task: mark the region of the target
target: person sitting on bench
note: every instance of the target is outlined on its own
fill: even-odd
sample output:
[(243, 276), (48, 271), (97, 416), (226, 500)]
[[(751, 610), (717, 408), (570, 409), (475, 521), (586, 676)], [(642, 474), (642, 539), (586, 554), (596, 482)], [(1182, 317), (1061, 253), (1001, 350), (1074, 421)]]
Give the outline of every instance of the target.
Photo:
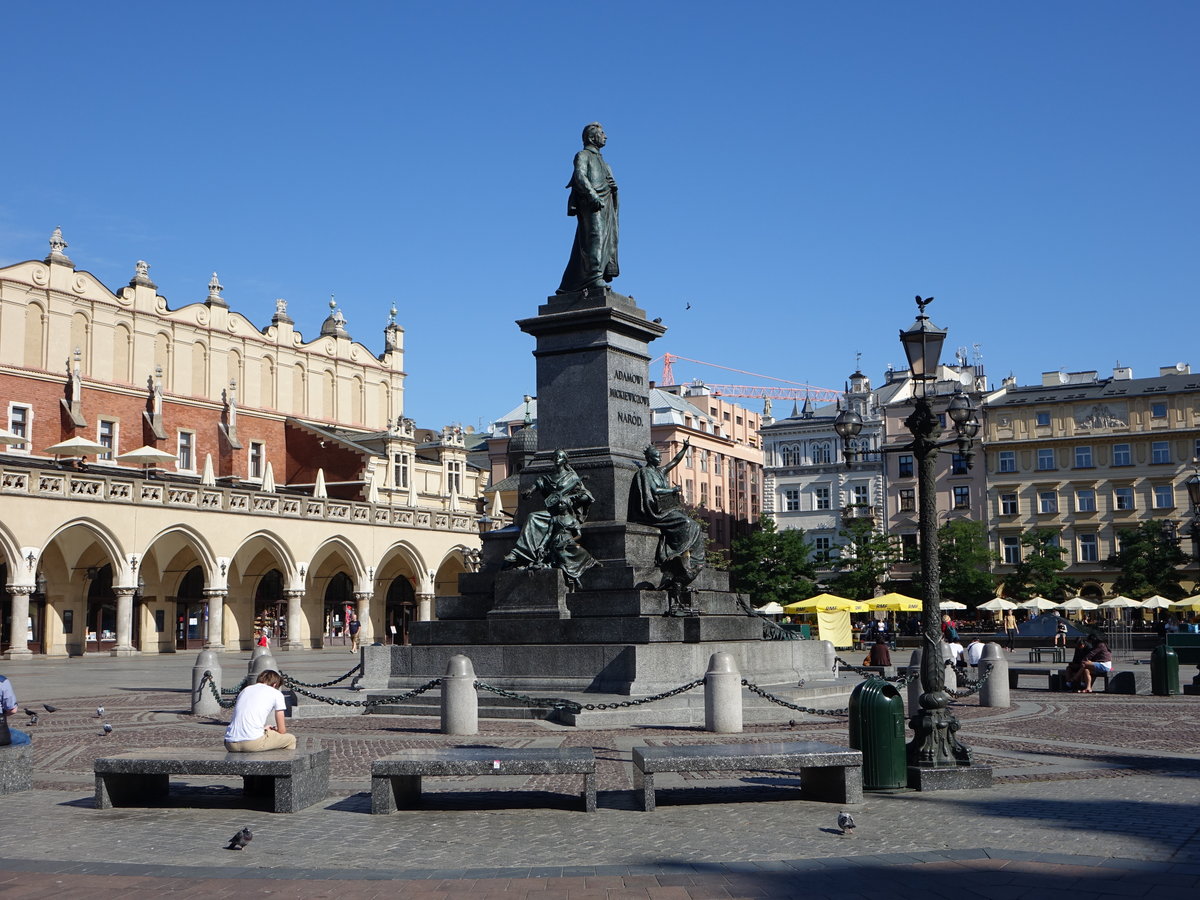
[(1092, 692), (1092, 684), (1097, 674), (1109, 674), (1112, 670), (1112, 655), (1110, 650), (1104, 642), (1098, 636), (1093, 634), (1089, 638), (1090, 651), (1085, 658), (1082, 668), (1082, 679), (1083, 685), (1082, 692)]
[(225, 748), (231, 752), (254, 752), (281, 749), (294, 749), (296, 745), (296, 735), (288, 733), (285, 721), (286, 699), (279, 689), (283, 682), (282, 676), (275, 670), (265, 669), (258, 677), (256, 683), (245, 688), (238, 695), (232, 718), (224, 737)]
[(1082, 671), (1084, 662), (1090, 650), (1087, 639), (1080, 635), (1076, 640), (1073, 658), (1065, 669), (1064, 688), (1069, 691), (1077, 691), (1082, 690)]
[(891, 666), (890, 653), (886, 638), (882, 633), (875, 640), (864, 662), (864, 666)]

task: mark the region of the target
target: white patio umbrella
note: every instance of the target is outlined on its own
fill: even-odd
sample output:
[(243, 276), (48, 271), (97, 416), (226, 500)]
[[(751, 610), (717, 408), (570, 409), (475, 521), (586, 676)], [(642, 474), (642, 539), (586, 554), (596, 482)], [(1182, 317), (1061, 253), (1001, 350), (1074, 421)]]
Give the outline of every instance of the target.
[(161, 463), (173, 462), (178, 459), (175, 455), (151, 446), (146, 445), (134, 450), (119, 454), (115, 458), (122, 462), (141, 464), (148, 467)]
[(1141, 608), (1154, 610), (1157, 609), (1166, 609), (1173, 605), (1171, 601), (1160, 595), (1154, 595), (1142, 601)]
[(80, 457), (110, 453), (111, 448), (88, 439), (77, 436), (45, 448), (44, 452), (55, 456), (66, 457)]
[(1099, 607), (1097, 603), (1090, 601), (1080, 596), (1076, 596), (1066, 601), (1058, 607), (1062, 610), (1073, 611), (1080, 611), (1093, 610)]
[(328, 498), (328, 493), (323, 468), (319, 468), (316, 477), (313, 489), (313, 497), (319, 499)]
[(214, 469), (210, 453), (205, 455), (205, 460), (201, 476), (201, 484), (205, 486), (215, 486), (216, 482)]
[(268, 460), (264, 470), (260, 490), (268, 492), (275, 492), (276, 486), (273, 474), (272, 463)]
[(1018, 604), (1020, 608), (1035, 610), (1040, 612), (1059, 608), (1059, 604), (1040, 596), (1036, 596), (1022, 603)]
[(968, 608), (967, 605), (956, 601), (948, 600), (940, 602), (939, 607), (942, 610), (964, 610)]
[(783, 608), (777, 601), (770, 601), (762, 607), (756, 609), (756, 612), (766, 615), (778, 615), (783, 614)]
[(1141, 608), (1143, 604), (1139, 601), (1123, 596), (1119, 596), (1099, 604), (1101, 608), (1112, 609), (1126, 609)]
[(979, 605), (978, 609), (992, 612), (1003, 611), (1018, 608), (1015, 602), (1000, 597), (996, 597), (991, 600)]
[(376, 469), (371, 469), (368, 475), (366, 497), (366, 502), (379, 504), (380, 498), (377, 481), (378, 474)]
[(0, 446), (20, 444), (24, 443), (28, 439), (13, 432), (0, 428)]

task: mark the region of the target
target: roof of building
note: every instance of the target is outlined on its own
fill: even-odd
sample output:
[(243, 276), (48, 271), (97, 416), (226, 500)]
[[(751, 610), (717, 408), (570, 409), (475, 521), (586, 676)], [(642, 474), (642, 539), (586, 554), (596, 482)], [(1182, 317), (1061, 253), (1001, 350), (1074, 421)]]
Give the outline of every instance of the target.
[(987, 402), (989, 407), (1062, 402), (1076, 400), (1126, 399), (1150, 395), (1200, 391), (1200, 375), (1180, 373), (1138, 379), (1126, 378), (1098, 378), (1088, 384), (1073, 380), (1054, 385), (1011, 386)]

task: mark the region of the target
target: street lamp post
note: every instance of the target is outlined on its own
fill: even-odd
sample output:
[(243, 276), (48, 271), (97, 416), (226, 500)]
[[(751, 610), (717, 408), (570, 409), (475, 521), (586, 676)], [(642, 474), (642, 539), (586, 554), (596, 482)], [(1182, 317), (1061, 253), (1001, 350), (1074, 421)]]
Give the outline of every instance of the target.
[[(1190, 502), (1192, 516), (1190, 524), (1193, 549), (1193, 564), (1200, 566), (1200, 458), (1193, 458), (1193, 473), (1185, 482)], [(1200, 574), (1197, 574), (1196, 585), (1200, 585)]]
[[(943, 440), (941, 426), (929, 400), (928, 384), (936, 380), (939, 354), (947, 332), (935, 326), (923, 312), (932, 299), (915, 298), (920, 312), (912, 326), (899, 334), (908, 359), (914, 386), (914, 410), (904, 421), (913, 439), (902, 447), (884, 448), (884, 452), (910, 452), (918, 466), (918, 521), (923, 586), (922, 609), (922, 646), (919, 708), (909, 719), (915, 735), (907, 747), (910, 786), (929, 788), (935, 785), (922, 779), (921, 770), (952, 769), (971, 766), (970, 750), (957, 740), (958, 721), (949, 708), (942, 652), (940, 574), (937, 534), (936, 463), (939, 450), (952, 445), (965, 456), (969, 468), (973, 462), (972, 445), (979, 430), (971, 400), (960, 390), (955, 393), (946, 410), (955, 427), (955, 437)], [(852, 460), (850, 442), (862, 428), (861, 418), (849, 410), (841, 411), (833, 427), (842, 440), (847, 464)], [(969, 785), (958, 783), (944, 786), (963, 787)]]

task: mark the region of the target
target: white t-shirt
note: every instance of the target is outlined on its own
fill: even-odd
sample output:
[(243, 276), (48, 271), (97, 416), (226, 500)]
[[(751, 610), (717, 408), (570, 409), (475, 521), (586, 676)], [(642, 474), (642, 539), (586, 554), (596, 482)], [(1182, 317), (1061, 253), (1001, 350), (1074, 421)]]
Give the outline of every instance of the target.
[(951, 663), (958, 663), (962, 657), (963, 649), (962, 643), (954, 642), (947, 642), (946, 645), (949, 651), (949, 658)]
[(965, 652), (966, 659), (969, 665), (978, 666), (985, 646), (984, 642), (978, 641), (974, 641), (966, 647)]
[(224, 737), (225, 741), (236, 743), (261, 738), (268, 724), (274, 725), (274, 712), (286, 710), (286, 699), (281, 691), (265, 683), (256, 683), (243, 689), (238, 696), (233, 716)]

